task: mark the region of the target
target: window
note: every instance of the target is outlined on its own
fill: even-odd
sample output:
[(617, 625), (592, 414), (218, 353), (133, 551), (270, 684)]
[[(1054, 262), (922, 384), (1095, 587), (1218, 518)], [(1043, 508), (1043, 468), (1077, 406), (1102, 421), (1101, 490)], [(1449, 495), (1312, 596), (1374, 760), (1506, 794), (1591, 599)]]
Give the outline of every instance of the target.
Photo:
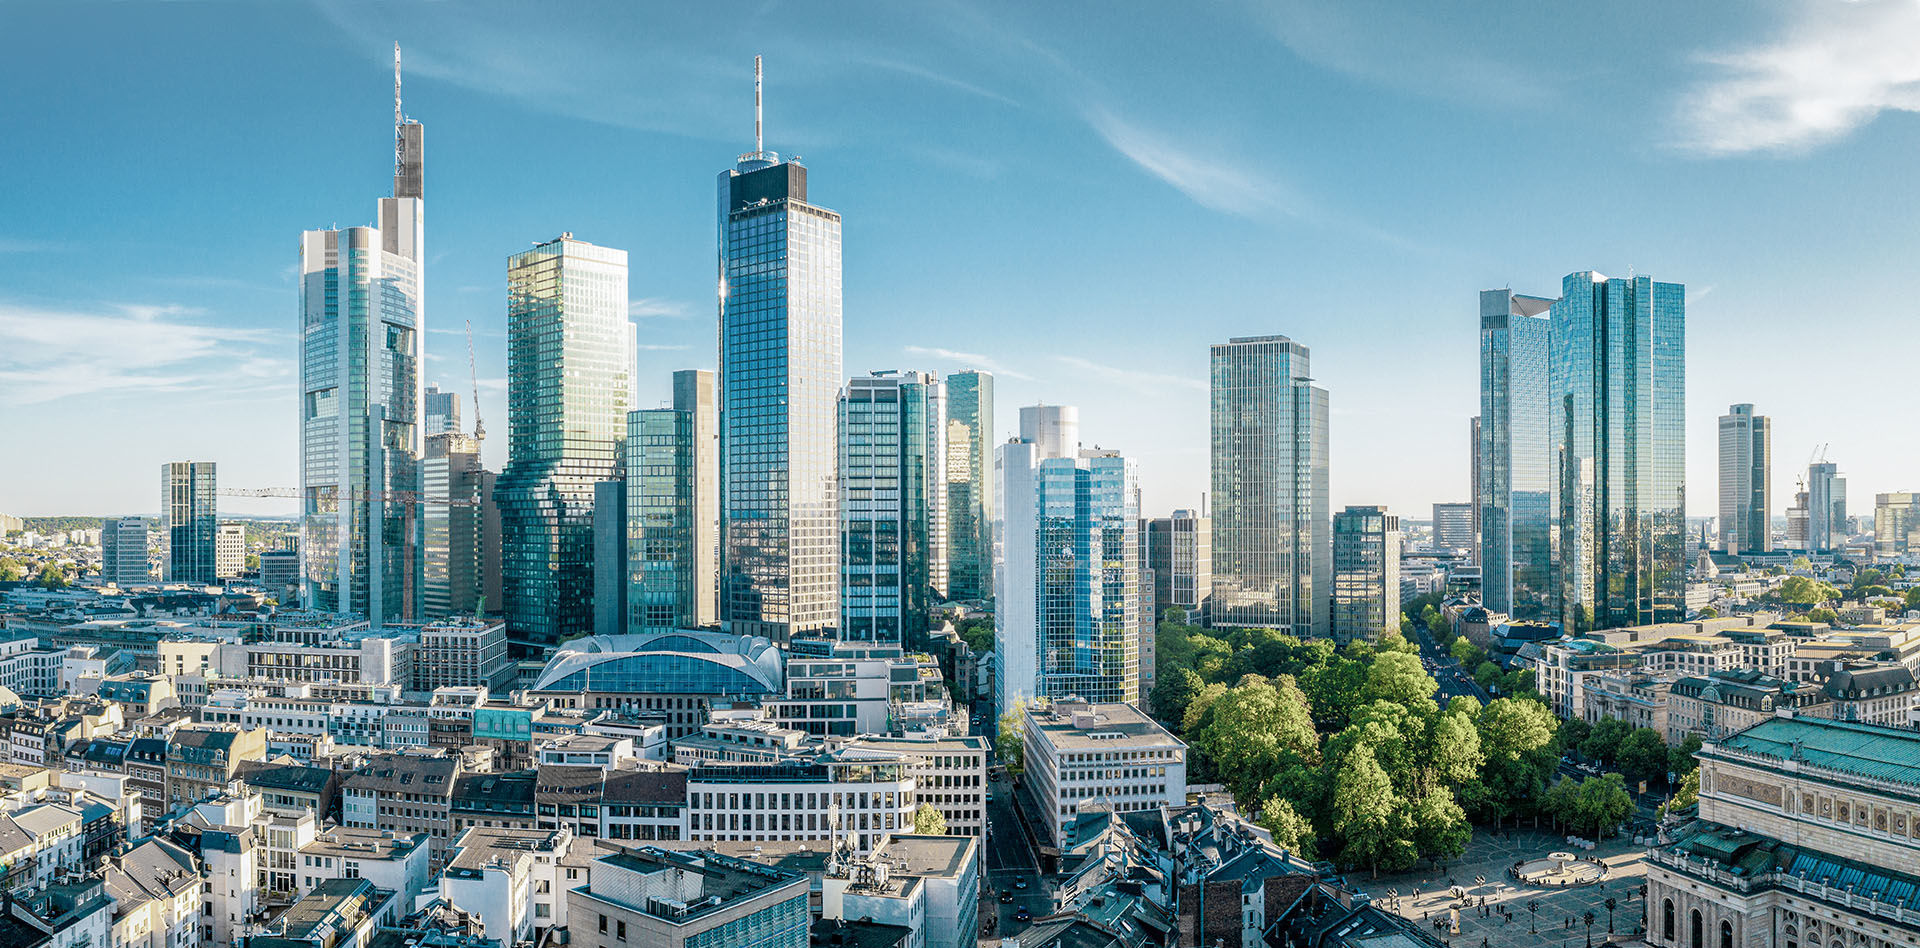
[(624, 920), (616, 921), (617, 932), (616, 930), (616, 936), (619, 941), (627, 941), (626, 923)]
[[(598, 928), (600, 933), (605, 934), (608, 930), (608, 918), (603, 914), (598, 915)], [(1670, 909), (1671, 903), (1668, 904)]]

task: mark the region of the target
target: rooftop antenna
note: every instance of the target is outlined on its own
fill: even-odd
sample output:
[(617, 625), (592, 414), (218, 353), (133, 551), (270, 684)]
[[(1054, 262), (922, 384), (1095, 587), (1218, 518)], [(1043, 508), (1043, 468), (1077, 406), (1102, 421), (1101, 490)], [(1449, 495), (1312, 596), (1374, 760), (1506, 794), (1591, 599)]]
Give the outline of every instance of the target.
[(396, 181), (403, 172), (405, 149), (405, 142), (401, 128), (404, 123), (402, 110), (401, 87), (401, 51), (399, 43), (395, 41), (393, 53), (394, 80), (395, 171)]
[(762, 102), (762, 58), (758, 53), (755, 57), (755, 85), (754, 89), (755, 109), (755, 137), (756, 141), (755, 150), (756, 155), (764, 152), (762, 124), (763, 111)]

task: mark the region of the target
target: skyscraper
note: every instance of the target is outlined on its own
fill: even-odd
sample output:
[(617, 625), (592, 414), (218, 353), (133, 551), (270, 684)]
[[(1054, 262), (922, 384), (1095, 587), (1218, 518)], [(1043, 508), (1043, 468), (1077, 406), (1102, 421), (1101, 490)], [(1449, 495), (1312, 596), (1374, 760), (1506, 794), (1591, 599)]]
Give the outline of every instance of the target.
[(168, 462), (162, 465), (162, 503), (160, 525), (163, 546), (163, 579), (170, 582), (214, 583), (218, 575), (218, 533), (216, 467), (214, 462)]
[(1474, 547), (1473, 534), (1473, 503), (1434, 503), (1432, 507), (1433, 544), (1437, 549), (1452, 550), (1470, 550)]
[(1470, 484), (1469, 501), (1472, 545), (1471, 564), (1478, 567), (1481, 562), (1480, 540), (1481, 532), (1480, 516), (1481, 510), (1479, 499), (1482, 493), (1483, 477), (1482, 460), (1479, 448), (1481, 441), (1481, 418), (1477, 415), (1470, 420)]
[(1808, 470), (1808, 549), (1838, 550), (1848, 537), (1846, 479), (1839, 474), (1837, 464), (1823, 461), (1810, 464)]
[(1151, 572), (1154, 591), (1152, 613), (1158, 619), (1170, 608), (1178, 608), (1187, 613), (1187, 623), (1200, 624), (1204, 619), (1205, 607), (1212, 588), (1211, 555), (1211, 519), (1191, 509), (1176, 509), (1168, 517), (1143, 520), (1140, 543), (1145, 551), (1143, 561)]
[(151, 582), (151, 575), (148, 554), (148, 527), (145, 519), (141, 517), (109, 518), (103, 522), (102, 539), (101, 582), (123, 587)]
[(807, 168), (764, 149), (759, 133), (759, 79), (756, 59), (756, 151), (744, 155), (718, 179), (718, 235), (722, 573), (721, 617), (731, 631), (787, 642), (794, 633), (833, 627), (839, 619), (838, 517), (835, 486), (837, 401), (842, 377), (841, 216), (808, 202)]
[(1562, 298), (1551, 306), (1551, 428), (1555, 447), (1554, 512), (1558, 550), (1561, 619), (1567, 628), (1604, 628), (1681, 620), (1685, 616), (1684, 427), (1685, 383), (1685, 290), (1682, 284), (1656, 282), (1645, 276), (1617, 280), (1585, 270), (1564, 277)]
[(1755, 414), (1753, 404), (1734, 404), (1718, 419), (1719, 442), (1719, 549), (1733, 555), (1768, 551), (1773, 549), (1770, 524), (1771, 498), (1771, 430), (1769, 417)]
[(1349, 506), (1333, 516), (1333, 589), (1332, 623), (1334, 640), (1342, 644), (1355, 640), (1376, 641), (1384, 631), (1398, 630), (1401, 613), (1399, 571), (1401, 538), (1398, 518), (1377, 506)]
[(1476, 496), (1479, 562), (1482, 568), (1482, 599), (1488, 609), (1520, 619), (1540, 620), (1558, 618), (1554, 552), (1551, 535), (1552, 440), (1549, 429), (1549, 395), (1551, 320), (1546, 314), (1555, 301), (1499, 289), (1480, 292), (1480, 414), (1477, 427)]
[(428, 384), (425, 388), (423, 398), (424, 424), (424, 437), (430, 438), (437, 434), (462, 431), (459, 393), (452, 391), (441, 391), (436, 384)]
[(994, 442), (994, 377), (988, 372), (968, 370), (947, 377), (948, 414), (947, 453), (949, 597), (960, 601), (991, 598), (993, 569), (992, 526), (995, 516), (991, 478)]
[(632, 353), (627, 315), (627, 252), (578, 241), (569, 233), (508, 258), (508, 463), (494, 487), (502, 524), (502, 584), (509, 632), (547, 644), (593, 630), (594, 484), (617, 476), (626, 429)]
[(640, 634), (714, 625), (717, 621), (716, 584), (717, 548), (717, 441), (713, 371), (683, 370), (673, 373), (673, 407), (633, 411), (628, 416), (626, 484), (627, 520), (627, 625), (629, 633)]
[(1911, 552), (1920, 552), (1920, 493), (1908, 491), (1877, 493), (1873, 525), (1877, 555), (1894, 556)]
[(1328, 484), (1328, 392), (1311, 384), (1309, 349), (1281, 335), (1235, 338), (1211, 348), (1211, 430), (1213, 594), (1211, 621), (1215, 626), (1276, 628), (1304, 637), (1327, 637), (1330, 632), (1331, 547)]
[(945, 505), (945, 401), (942, 381), (927, 372), (879, 372), (850, 380), (839, 402), (839, 476), (841, 607), (839, 640), (920, 647), (926, 636), (933, 597), (944, 584)]
[(365, 614), (374, 625), (416, 618), (421, 564), (421, 515), (413, 496), (418, 490), (422, 433), (421, 348), (424, 329), (423, 126), (401, 115), (397, 47), (395, 79), (395, 168), (393, 197), (378, 200), (378, 226), (303, 232), (301, 246), (301, 536), (303, 605), (316, 610)]
[(684, 369), (672, 373), (673, 409), (689, 414), (691, 478), (689, 493), (692, 503), (690, 535), (693, 564), (693, 589), (691, 625), (704, 628), (716, 625), (720, 622), (718, 601), (720, 552), (719, 513), (719, 439), (715, 372), (702, 369)]
[(609, 636), (627, 634), (629, 619), (629, 585), (627, 581), (629, 564), (628, 504), (624, 477), (595, 482), (592, 530), (593, 542), (593, 630), (595, 635)]
[(239, 577), (245, 568), (246, 552), (246, 529), (243, 523), (222, 523), (218, 525), (216, 539), (216, 577), (223, 580)]
[(1021, 409), (1020, 440), (999, 446), (996, 461), (1003, 555), (995, 573), (999, 704), (1002, 712), (1032, 697), (1061, 698), (1075, 695), (1095, 702), (1137, 702), (1139, 695), (1140, 604), (1138, 546), (1138, 490), (1133, 463), (1114, 452), (1078, 447), (1077, 409), (1067, 406), (1036, 406)]
[[(426, 455), (422, 462), (423, 537), (422, 620), (438, 620), (454, 615), (471, 614), (483, 608), (485, 569), (498, 560), (498, 547), (488, 544), (485, 520), (491, 501), (481, 463), (479, 442), (471, 436), (452, 429), (426, 437)], [(497, 609), (501, 606), (497, 598), (484, 604)]]

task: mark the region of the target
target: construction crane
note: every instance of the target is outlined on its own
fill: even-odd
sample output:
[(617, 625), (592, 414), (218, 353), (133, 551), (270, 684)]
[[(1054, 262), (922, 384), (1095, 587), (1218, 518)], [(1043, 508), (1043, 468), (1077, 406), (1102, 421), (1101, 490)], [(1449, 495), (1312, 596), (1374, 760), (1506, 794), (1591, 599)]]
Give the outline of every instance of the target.
[(474, 422), (473, 437), (477, 445), (484, 441), (485, 431), (481, 416), (477, 380), (477, 364), (475, 358), (470, 318), (466, 323), (466, 332), (473, 392), (473, 410)]

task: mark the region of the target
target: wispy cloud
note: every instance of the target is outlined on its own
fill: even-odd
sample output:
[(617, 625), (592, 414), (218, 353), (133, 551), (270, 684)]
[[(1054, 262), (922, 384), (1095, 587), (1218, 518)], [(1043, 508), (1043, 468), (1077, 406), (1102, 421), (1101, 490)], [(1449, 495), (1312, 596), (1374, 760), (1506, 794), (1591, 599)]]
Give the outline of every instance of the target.
[(921, 356), (960, 364), (966, 367), (980, 370), (1009, 378), (1023, 380), (1032, 380), (1032, 376), (1013, 369), (986, 355), (942, 348), (910, 345), (904, 347), (903, 351), (910, 355)]
[(1054, 359), (1064, 365), (1109, 381), (1131, 386), (1148, 387), (1162, 387), (1171, 386), (1205, 391), (1208, 385), (1206, 380), (1163, 373), (1131, 369), (1094, 362), (1085, 358), (1070, 356), (1055, 356)]
[(1263, 0), (1251, 13), (1287, 49), (1307, 62), (1374, 84), (1410, 94), (1506, 108), (1528, 108), (1546, 105), (1556, 97), (1547, 74), (1473, 49), (1473, 43), (1486, 37), (1463, 33), (1452, 25), (1459, 20), (1458, 13), (1443, 6), (1407, 5), (1389, 0), (1348, 0), (1335, 4), (1305, 0)]
[(1746, 49), (1702, 54), (1701, 59), (1714, 75), (1682, 95), (1675, 112), (1675, 144), (1683, 150), (1714, 157), (1756, 152), (1801, 150), (1840, 138), (1886, 111), (1920, 111), (1920, 4), (1909, 0), (1862, 0), (1849, 3), (1805, 2), (1773, 40)]
[(1243, 161), (1231, 161), (1175, 142), (1173, 138), (1130, 122), (1103, 108), (1088, 112), (1086, 120), (1108, 144), (1137, 165), (1204, 207), (1239, 216), (1254, 217), (1277, 212), (1303, 216), (1303, 200), (1275, 182), (1271, 176), (1254, 174)]
[(686, 318), (689, 314), (689, 306), (683, 301), (659, 297), (648, 297), (629, 301), (628, 317), (634, 319), (659, 318)]
[(0, 399), (15, 404), (37, 404), (78, 396), (120, 396), (167, 392), (220, 391), (238, 394), (274, 390), (285, 384), (295, 370), (292, 361), (263, 350), (273, 335), (266, 330), (210, 325), (197, 320), (205, 315), (201, 310), (173, 304), (120, 304), (93, 311), (56, 310), (0, 303)]

